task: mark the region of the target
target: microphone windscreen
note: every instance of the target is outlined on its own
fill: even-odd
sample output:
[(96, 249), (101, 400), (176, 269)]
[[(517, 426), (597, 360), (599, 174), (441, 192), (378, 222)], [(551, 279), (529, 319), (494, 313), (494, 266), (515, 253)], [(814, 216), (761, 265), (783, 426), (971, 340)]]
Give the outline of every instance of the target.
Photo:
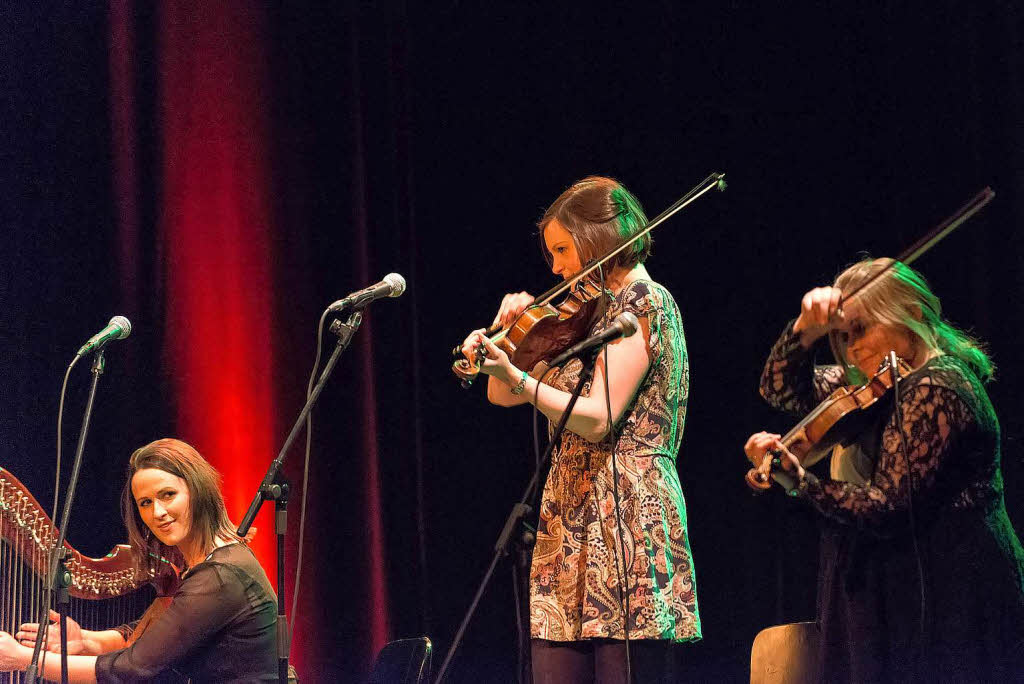
[(403, 294), (406, 289), (406, 282), (403, 276), (397, 273), (389, 273), (382, 279), (391, 286), (392, 290), (388, 297), (397, 297)]
[(116, 315), (109, 321), (108, 325), (116, 325), (121, 329), (116, 339), (123, 339), (129, 336), (132, 328), (129, 320), (125, 316)]
[(622, 337), (630, 337), (638, 331), (640, 325), (638, 319), (633, 313), (628, 312), (624, 312), (615, 318), (616, 323), (622, 330)]

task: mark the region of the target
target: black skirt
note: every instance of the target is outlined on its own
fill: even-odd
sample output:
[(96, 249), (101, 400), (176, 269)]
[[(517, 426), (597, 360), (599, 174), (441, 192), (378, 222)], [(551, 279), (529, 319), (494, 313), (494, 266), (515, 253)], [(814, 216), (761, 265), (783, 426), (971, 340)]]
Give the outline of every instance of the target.
[(951, 510), (917, 522), (917, 554), (910, 533), (885, 538), (831, 521), (823, 524), (821, 537), (817, 616), (821, 634), (820, 682), (1024, 682), (1024, 555), (1001, 501), (987, 512)]

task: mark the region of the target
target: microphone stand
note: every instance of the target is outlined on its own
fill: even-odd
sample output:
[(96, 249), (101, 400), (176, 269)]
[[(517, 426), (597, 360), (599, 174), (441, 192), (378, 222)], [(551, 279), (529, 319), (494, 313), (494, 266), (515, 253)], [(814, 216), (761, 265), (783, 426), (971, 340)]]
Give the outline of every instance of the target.
[(39, 627), (30, 663), (25, 675), (25, 684), (34, 684), (38, 673), (38, 665), (44, 636), (48, 631), (49, 619), (48, 610), (51, 597), (56, 586), (57, 592), (57, 609), (59, 614), (61, 649), (60, 655), (62, 684), (68, 683), (67, 624), (71, 576), (65, 565), (67, 561), (66, 532), (76, 491), (78, 477), (80, 472), (84, 447), (92, 413), (99, 377), (104, 372), (105, 364), (104, 352), (102, 348), (94, 356), (91, 372), (93, 376), (85, 408), (83, 420), (67, 490), (56, 542), (50, 557), (47, 585), (40, 599), (39, 611), (36, 622)]
[(262, 504), (269, 499), (275, 500), (275, 530), (277, 541), (277, 569), (278, 605), (277, 628), (278, 656), (278, 682), (286, 684), (288, 680), (288, 662), (290, 639), (286, 614), (284, 557), (285, 553), (285, 537), (287, 529), (287, 512), (288, 484), (279, 474), (285, 456), (304, 424), (343, 351), (347, 348), (354, 334), (362, 322), (362, 311), (356, 310), (351, 313), (345, 323), (334, 320), (328, 330), (338, 338), (334, 350), (277, 456), (270, 464), (257, 492), (239, 526), (236, 534), (243, 538), (248, 532)]
[[(598, 353), (601, 346), (585, 351), (589, 352), (583, 358), (583, 366), (579, 380), (573, 390), (569, 401), (554, 430), (544, 453), (535, 468), (533, 475), (522, 496), (512, 509), (494, 546), (495, 553), (487, 570), (461, 623), (443, 662), (434, 684), (442, 684), (447, 670), (462, 641), (466, 629), (471, 619), (500, 559), (508, 554), (516, 530), (525, 526), (525, 517), (534, 509), (529, 503), (536, 499), (541, 476), (548, 466), (553, 450), (561, 435), (584, 386), (592, 378)], [(525, 668), (520, 661), (519, 678), (522, 683), (525, 679)], [(527, 645), (520, 650), (520, 660), (524, 660)], [(528, 535), (528, 530), (518, 535), (521, 540)], [(521, 643), (528, 645), (528, 633), (525, 640), (520, 636)], [(515, 582), (519, 581), (515, 568), (513, 568)], [(523, 629), (521, 621), (517, 629), (522, 634)], [(519, 611), (519, 604), (517, 600), (517, 614)]]

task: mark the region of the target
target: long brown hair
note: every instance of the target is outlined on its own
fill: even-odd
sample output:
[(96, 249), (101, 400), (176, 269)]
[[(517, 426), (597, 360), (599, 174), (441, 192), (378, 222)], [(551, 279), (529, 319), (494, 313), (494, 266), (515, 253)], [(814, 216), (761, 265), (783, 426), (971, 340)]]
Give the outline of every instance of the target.
[(180, 567), (184, 565), (183, 555), (177, 547), (169, 547), (161, 543), (141, 519), (131, 488), (134, 475), (141, 470), (151, 468), (161, 470), (184, 480), (188, 488), (190, 500), (190, 527), (188, 535), (202, 549), (209, 548), (218, 537), (240, 541), (228, 516), (221, 491), (221, 475), (190, 445), (177, 439), (163, 438), (152, 442), (136, 450), (130, 457), (127, 480), (122, 493), (122, 514), (127, 530), (130, 544), (136, 556), (137, 569), (143, 579), (162, 572), (163, 563), (168, 561)]
[[(540, 245), (546, 261), (551, 265), (553, 257), (548, 253), (544, 240), (544, 230), (554, 218), (570, 233), (582, 264), (611, 250), (643, 229), (648, 221), (638, 200), (618, 180), (600, 176), (590, 176), (573, 184), (552, 203), (538, 222)], [(653, 241), (650, 232), (610, 261), (607, 267), (609, 271), (619, 266), (629, 269), (644, 262), (650, 254)]]
[[(963, 331), (955, 327), (943, 318), (940, 300), (931, 290), (923, 276), (913, 269), (900, 262), (895, 262), (890, 271), (856, 295), (863, 309), (865, 322), (905, 328), (922, 340), (928, 349), (959, 358), (983, 381), (992, 380), (995, 368), (982, 343)], [(894, 262), (891, 258), (868, 258), (849, 266), (836, 278), (835, 287), (845, 291), (851, 291)], [(837, 334), (835, 330), (829, 334), (831, 347), (838, 362), (846, 367), (848, 377), (852, 382), (859, 383), (867, 380), (846, 358)]]

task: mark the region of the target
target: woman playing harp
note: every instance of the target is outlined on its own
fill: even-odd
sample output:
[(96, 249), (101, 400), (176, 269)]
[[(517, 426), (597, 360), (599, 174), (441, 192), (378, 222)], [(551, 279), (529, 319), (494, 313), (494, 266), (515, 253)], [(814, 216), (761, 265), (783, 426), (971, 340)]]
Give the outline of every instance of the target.
[[(113, 682), (144, 681), (175, 671), (196, 681), (248, 681), (277, 679), (276, 632), (276, 597), (266, 575), (244, 541), (234, 533), (225, 508), (218, 472), (189, 445), (176, 439), (160, 439), (137, 450), (131, 455), (128, 480), (122, 494), (122, 508), (139, 573), (148, 576), (151, 564), (167, 558), (183, 569), (182, 580), (168, 608), (138, 639), (133, 639), (134, 624), (101, 631), (84, 630), (68, 620), (69, 673), (71, 682)], [(38, 626), (25, 623), (13, 636), (0, 631), (0, 672), (27, 668)], [(60, 660), (52, 657), (47, 659), (42, 675), (48, 679), (60, 679)], [(47, 636), (50, 651), (59, 650), (59, 630), (52, 625)]]

